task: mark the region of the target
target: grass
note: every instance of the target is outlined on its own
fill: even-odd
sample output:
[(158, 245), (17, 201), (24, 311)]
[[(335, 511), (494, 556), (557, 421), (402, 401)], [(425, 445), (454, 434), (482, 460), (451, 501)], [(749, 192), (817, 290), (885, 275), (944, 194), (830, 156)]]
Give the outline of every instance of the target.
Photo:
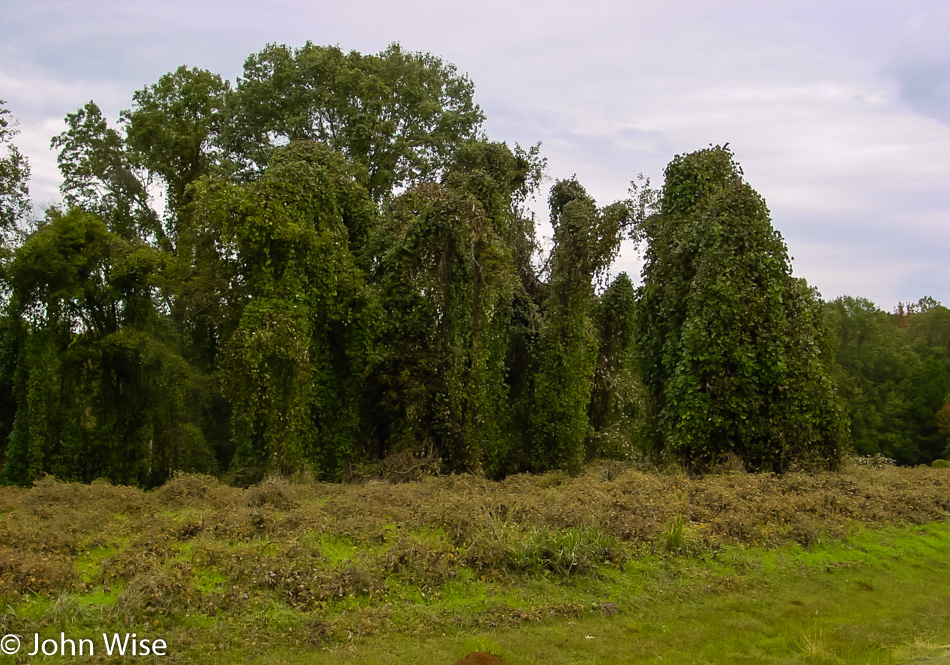
[[(940, 522), (918, 527), (893, 527), (881, 530), (861, 529), (844, 542), (803, 547), (788, 545), (768, 551), (773, 560), (769, 574), (764, 571), (761, 548), (738, 549), (716, 559), (668, 559), (650, 556), (641, 564), (655, 573), (645, 585), (635, 583), (632, 594), (626, 595), (628, 581), (640, 570), (623, 572), (605, 584), (615, 593), (621, 609), (610, 615), (592, 606), (569, 618), (528, 622), (515, 629), (479, 631), (458, 630), (421, 641), (393, 633), (382, 639), (371, 638), (314, 655), (308, 663), (380, 663), (413, 662), (412, 653), (431, 654), (426, 662), (450, 662), (477, 646), (502, 654), (511, 664), (524, 663), (875, 663), (888, 664), (942, 656), (950, 634), (950, 587), (940, 563), (950, 552), (950, 527)], [(251, 662), (306, 662), (286, 652)]]
[(495, 651), (516, 663), (896, 663), (943, 656), (942, 646), (950, 642), (950, 525), (944, 520), (950, 505), (950, 470), (851, 467), (837, 474), (768, 476), (734, 473), (697, 478), (594, 466), (581, 476), (519, 476), (497, 483), (465, 475), (400, 484), (328, 485), (272, 479), (244, 491), (202, 476), (179, 476), (151, 493), (99, 483), (84, 487), (46, 479), (30, 489), (0, 488), (0, 634), (83, 635), (125, 630), (168, 640), (168, 663), (451, 663), (470, 650)]

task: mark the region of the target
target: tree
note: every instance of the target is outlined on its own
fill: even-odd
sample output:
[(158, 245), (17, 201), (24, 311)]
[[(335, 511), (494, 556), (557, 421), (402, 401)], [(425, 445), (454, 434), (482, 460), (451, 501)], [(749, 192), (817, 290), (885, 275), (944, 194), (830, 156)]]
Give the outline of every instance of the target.
[(239, 315), (222, 345), (221, 377), (224, 393), (234, 411), (232, 422), (236, 446), (235, 466), (253, 475), (309, 468), (323, 477), (339, 478), (344, 464), (351, 458), (359, 436), (359, 392), (365, 376), (373, 318), (365, 313), (372, 305), (363, 277), (349, 248), (348, 229), (364, 226), (376, 211), (345, 159), (324, 145), (301, 140), (274, 152), (269, 169), (255, 182), (241, 185), (206, 179), (197, 189), (193, 222), (218, 234), (225, 254), (233, 255), (226, 297), (235, 298)]
[(17, 132), (16, 122), (11, 119), (4, 101), (0, 99), (0, 450), (3, 449), (11, 431), (16, 412), (14, 393), (14, 379), (16, 360), (20, 353), (22, 341), (20, 322), (13, 316), (8, 316), (7, 308), (10, 290), (8, 270), (11, 258), (25, 231), (24, 224), (31, 212), (28, 184), (30, 173), (28, 161), (13, 142)]
[(181, 66), (174, 72), (162, 76), (156, 83), (133, 93), (134, 108), (121, 114), (127, 124), (126, 141), (140, 163), (151, 172), (158, 174), (166, 184), (167, 205), (173, 214), (189, 202), (187, 191), (188, 185), (209, 174), (218, 161), (215, 149), (217, 135), (224, 120), (223, 113), (231, 86), (217, 74), (203, 70)]
[(543, 309), (543, 318), (534, 355), (533, 395), (530, 405), (528, 445), (533, 470), (558, 468), (578, 469), (585, 457), (585, 445), (590, 434), (588, 415), (598, 353), (598, 341), (594, 318), (595, 297), (594, 282), (610, 266), (619, 248), (622, 235), (631, 218), (629, 203), (621, 202), (599, 209), (581, 185), (573, 179), (557, 182), (551, 191), (549, 199), (554, 236), (548, 292)]
[[(147, 173), (148, 181), (165, 183), (165, 207), (160, 245), (168, 254), (162, 295), (178, 335), (184, 357), (201, 373), (211, 373), (215, 367), (222, 337), (233, 329), (235, 313), (234, 298), (225, 296), (228, 258), (221, 253), (220, 229), (198, 229), (190, 218), (196, 182), (207, 176), (226, 177), (228, 170), (222, 163), (219, 132), (227, 117), (225, 109), (231, 91), (229, 83), (216, 74), (200, 69), (181, 66), (175, 71), (162, 76), (157, 82), (133, 93), (133, 109), (121, 112), (126, 129), (124, 152)], [(208, 435), (219, 438), (218, 451), (226, 449), (221, 428)]]
[(135, 238), (164, 238), (164, 231), (148, 190), (150, 176), (136, 163), (120, 133), (109, 127), (98, 106), (91, 100), (75, 113), (66, 115), (67, 129), (52, 139), (50, 147), (61, 148), (57, 160), (63, 179), (61, 190), (66, 205), (95, 213), (104, 220), (111, 231), (128, 240)]
[(484, 115), (473, 101), (473, 85), (467, 77), (458, 74), (455, 67), (428, 53), (405, 52), (396, 43), (377, 55), (364, 55), (354, 51), (345, 53), (337, 47), (315, 45), (309, 42), (299, 49), (273, 44), (247, 59), (233, 99), (232, 116), (225, 140), (237, 167), (249, 176), (265, 167), (274, 148), (290, 141), (307, 140), (323, 142), (345, 155), (364, 170), (361, 177), (372, 197), (378, 201), (392, 193), (393, 188), (432, 178), (446, 166), (454, 150), (464, 141), (475, 138)]
[(12, 308), (22, 323), (20, 350), (14, 375), (16, 410), (4, 468), (6, 477), (13, 482), (30, 482), (45, 473), (86, 481), (105, 476), (116, 482), (150, 485), (163, 482), (173, 469), (210, 472), (217, 466), (202, 437), (199, 409), (206, 388), (169, 342), (169, 332), (151, 296), (163, 267), (164, 253), (137, 240), (127, 240), (109, 230), (105, 222), (96, 215), (74, 207), (65, 213), (52, 209), (45, 220), (19, 247), (11, 266)]
[(654, 450), (702, 470), (734, 454), (749, 468), (783, 471), (795, 464), (834, 466), (844, 444), (844, 430), (822, 346), (822, 320), (815, 295), (802, 282), (791, 277), (787, 251), (780, 235), (772, 227), (764, 200), (743, 180), (741, 170), (728, 149), (716, 147), (676, 157), (668, 166), (658, 213), (647, 219), (644, 228), (648, 244), (638, 327), (640, 352), (653, 432)]
[(598, 298), (594, 316), (598, 340), (598, 354), (589, 412), (592, 433), (587, 456), (626, 457), (634, 450), (636, 431), (641, 410), (642, 394), (635, 358), (636, 291), (627, 273), (621, 273)]
[(393, 452), (434, 453), (451, 470), (479, 470), (494, 475), (502, 473), (513, 445), (506, 365), (513, 295), (517, 284), (512, 240), (521, 226), (516, 203), (522, 190), (531, 187), (532, 159), (512, 151), (503, 144), (472, 141), (459, 148), (441, 183), (420, 183), (395, 199), (376, 236), (380, 259), (375, 275), (386, 314), (380, 342), (380, 362), (370, 388), (379, 406), (372, 428), (383, 455)]
[(12, 141), (18, 132), (15, 121), (9, 118), (10, 113), (5, 107), (6, 102), (0, 99), (0, 284), (3, 280), (3, 271), (21, 231), (20, 225), (29, 215), (31, 208), (28, 186), (30, 171), (28, 161)]

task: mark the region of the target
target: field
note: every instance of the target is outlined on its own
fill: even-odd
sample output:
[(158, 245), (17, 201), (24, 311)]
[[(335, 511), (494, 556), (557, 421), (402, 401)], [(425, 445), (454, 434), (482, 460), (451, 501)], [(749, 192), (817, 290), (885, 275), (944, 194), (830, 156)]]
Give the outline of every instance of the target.
[[(245, 491), (203, 476), (181, 475), (151, 492), (105, 484), (63, 484), (49, 477), (29, 489), (0, 488), (0, 633), (21, 635), (24, 649), (7, 662), (129, 662), (135, 659), (104, 654), (101, 633), (126, 633), (167, 642), (167, 656), (138, 658), (145, 663), (451, 663), (472, 649), (497, 651), (512, 665), (523, 663), (867, 663), (940, 662), (950, 638), (950, 523), (950, 470), (850, 463), (840, 473), (768, 475), (724, 472), (699, 478), (605, 463), (590, 466), (577, 478), (558, 473), (495, 482), (472, 476), (435, 477), (399, 484), (376, 481), (341, 486), (275, 477)], [(77, 641), (86, 637), (96, 644), (95, 656), (26, 656), (36, 639), (59, 639), (61, 633)]]

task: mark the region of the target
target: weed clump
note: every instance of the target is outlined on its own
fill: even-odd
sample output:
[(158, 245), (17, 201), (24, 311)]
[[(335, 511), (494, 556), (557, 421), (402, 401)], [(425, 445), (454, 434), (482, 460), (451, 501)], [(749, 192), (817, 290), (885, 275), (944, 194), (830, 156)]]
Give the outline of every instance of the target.
[(69, 557), (59, 554), (0, 546), (0, 597), (11, 599), (28, 594), (33, 594), (46, 597), (52, 597), (62, 592), (76, 589), (80, 581)]
[(240, 491), (223, 484), (210, 476), (199, 474), (180, 472), (175, 472), (165, 484), (152, 491), (161, 505), (173, 507), (195, 507), (208, 505), (218, 507), (230, 505), (240, 496)]
[(262, 508), (272, 508), (277, 510), (286, 511), (297, 507), (300, 503), (297, 494), (297, 490), (289, 481), (280, 477), (272, 476), (246, 490), (246, 504), (251, 507)]
[(426, 590), (434, 590), (457, 575), (457, 560), (454, 547), (447, 543), (438, 543), (435, 547), (412, 536), (405, 536), (400, 538), (385, 552), (385, 569), (406, 583), (415, 584)]
[(616, 539), (595, 527), (571, 527), (563, 529), (526, 528), (508, 525), (496, 525), (475, 535), (465, 550), (463, 560), (465, 564), (480, 571), (502, 571), (507, 573), (542, 574), (563, 576), (591, 573), (603, 564), (619, 564), (624, 557), (616, 548)]
[(180, 615), (195, 606), (196, 595), (190, 581), (192, 570), (190, 566), (179, 563), (168, 567), (156, 566), (135, 575), (120, 594), (112, 611), (113, 618), (132, 624), (153, 617)]

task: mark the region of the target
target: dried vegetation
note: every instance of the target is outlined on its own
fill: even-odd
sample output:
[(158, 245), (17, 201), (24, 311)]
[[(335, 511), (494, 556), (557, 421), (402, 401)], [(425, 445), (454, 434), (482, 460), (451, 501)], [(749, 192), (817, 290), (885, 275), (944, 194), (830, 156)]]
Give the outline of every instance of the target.
[[(546, 615), (575, 615), (581, 608), (561, 601), (529, 609), (494, 606), (489, 602), (462, 617), (448, 600), (464, 585), (486, 581), (594, 578), (644, 555), (679, 556), (714, 552), (727, 545), (802, 543), (845, 536), (855, 523), (921, 523), (943, 518), (950, 509), (950, 472), (944, 469), (849, 465), (839, 473), (770, 475), (729, 472), (696, 478), (679, 473), (644, 472), (613, 463), (589, 466), (582, 475), (514, 476), (498, 483), (474, 476), (433, 477), (400, 485), (375, 480), (349, 486), (272, 478), (246, 490), (226, 486), (209, 477), (182, 474), (152, 492), (103, 484), (65, 484), (48, 477), (30, 489), (0, 488), (0, 595), (10, 610), (1, 618), (6, 628), (46, 628), (68, 607), (120, 624), (188, 626), (191, 634), (241, 635), (251, 645), (265, 631), (283, 630), (293, 641), (320, 644), (338, 637), (385, 629), (418, 630), (402, 610), (445, 599), (445, 610), (431, 607), (426, 620), (433, 623), (512, 624)], [(25, 611), (26, 605), (41, 606), (42, 611)]]

